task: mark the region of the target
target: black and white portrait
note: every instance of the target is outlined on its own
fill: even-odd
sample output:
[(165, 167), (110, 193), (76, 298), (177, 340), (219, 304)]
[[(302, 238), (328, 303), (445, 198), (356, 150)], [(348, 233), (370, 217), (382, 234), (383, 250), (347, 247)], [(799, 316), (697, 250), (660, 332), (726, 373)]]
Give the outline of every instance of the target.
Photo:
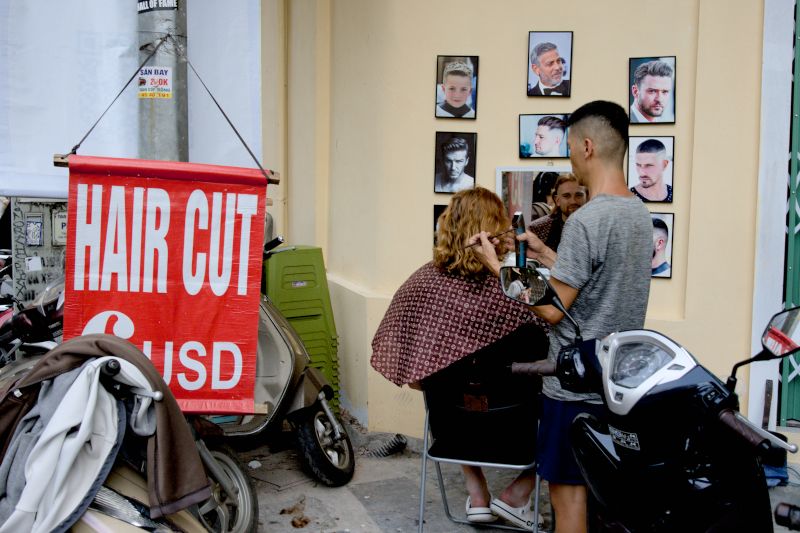
[(477, 138), (477, 133), (443, 132), (436, 132), (436, 152), (434, 182), (434, 192), (441, 193), (454, 193), (466, 189), (474, 187), (475, 183), (475, 171), (476, 165), (475, 158)]

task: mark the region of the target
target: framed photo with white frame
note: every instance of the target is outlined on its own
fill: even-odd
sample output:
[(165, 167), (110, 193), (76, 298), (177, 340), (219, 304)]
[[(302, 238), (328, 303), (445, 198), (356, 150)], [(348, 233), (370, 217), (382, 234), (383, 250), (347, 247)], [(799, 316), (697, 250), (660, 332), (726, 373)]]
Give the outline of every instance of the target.
[(547, 196), (551, 191), (553, 185), (559, 174), (571, 172), (571, 167), (568, 162), (562, 165), (545, 165), (522, 167), (496, 167), (496, 192), (502, 200), (510, 219), (517, 210), (523, 213), (526, 225), (542, 214), (533, 206), (547, 201)]

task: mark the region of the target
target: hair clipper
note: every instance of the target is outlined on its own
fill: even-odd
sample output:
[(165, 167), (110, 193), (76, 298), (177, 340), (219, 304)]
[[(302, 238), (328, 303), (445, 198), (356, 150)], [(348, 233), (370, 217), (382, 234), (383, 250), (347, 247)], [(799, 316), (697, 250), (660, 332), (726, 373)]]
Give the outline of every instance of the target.
[[(527, 261), (526, 256), (527, 242), (516, 240), (516, 266), (522, 268), (526, 267)], [(515, 235), (520, 235), (525, 233), (526, 227), (523, 213), (520, 211), (516, 211), (512, 219), (512, 226), (514, 227)]]

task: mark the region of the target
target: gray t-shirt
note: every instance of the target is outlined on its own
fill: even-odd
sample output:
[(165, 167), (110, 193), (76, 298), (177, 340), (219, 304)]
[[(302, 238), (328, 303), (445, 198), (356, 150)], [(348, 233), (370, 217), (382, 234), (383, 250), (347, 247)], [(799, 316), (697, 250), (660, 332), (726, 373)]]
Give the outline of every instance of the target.
[[(578, 295), (569, 310), (579, 325), (584, 340), (604, 337), (612, 332), (643, 328), (649, 293), (653, 247), (651, 216), (641, 200), (634, 196), (626, 197), (600, 194), (569, 217), (564, 226), (555, 264), (551, 270), (551, 276), (578, 290)], [(574, 340), (575, 331), (570, 321), (565, 318), (551, 329), (549, 359), (555, 360), (561, 348)], [(578, 394), (562, 389), (556, 377), (544, 377), (542, 390), (550, 398), (568, 401), (585, 400), (598, 403), (601, 399), (595, 394)]]

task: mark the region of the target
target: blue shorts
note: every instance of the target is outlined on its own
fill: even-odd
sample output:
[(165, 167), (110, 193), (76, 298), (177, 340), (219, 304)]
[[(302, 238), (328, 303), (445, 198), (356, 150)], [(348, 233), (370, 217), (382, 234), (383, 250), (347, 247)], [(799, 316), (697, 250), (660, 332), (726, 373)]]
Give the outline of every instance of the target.
[(604, 406), (580, 401), (560, 401), (541, 395), (541, 412), (537, 445), (537, 470), (540, 476), (550, 483), (574, 485), (585, 485), (585, 481), (574, 457), (570, 443), (569, 432), (570, 425), (577, 415), (581, 413), (589, 413), (600, 417), (604, 410)]

